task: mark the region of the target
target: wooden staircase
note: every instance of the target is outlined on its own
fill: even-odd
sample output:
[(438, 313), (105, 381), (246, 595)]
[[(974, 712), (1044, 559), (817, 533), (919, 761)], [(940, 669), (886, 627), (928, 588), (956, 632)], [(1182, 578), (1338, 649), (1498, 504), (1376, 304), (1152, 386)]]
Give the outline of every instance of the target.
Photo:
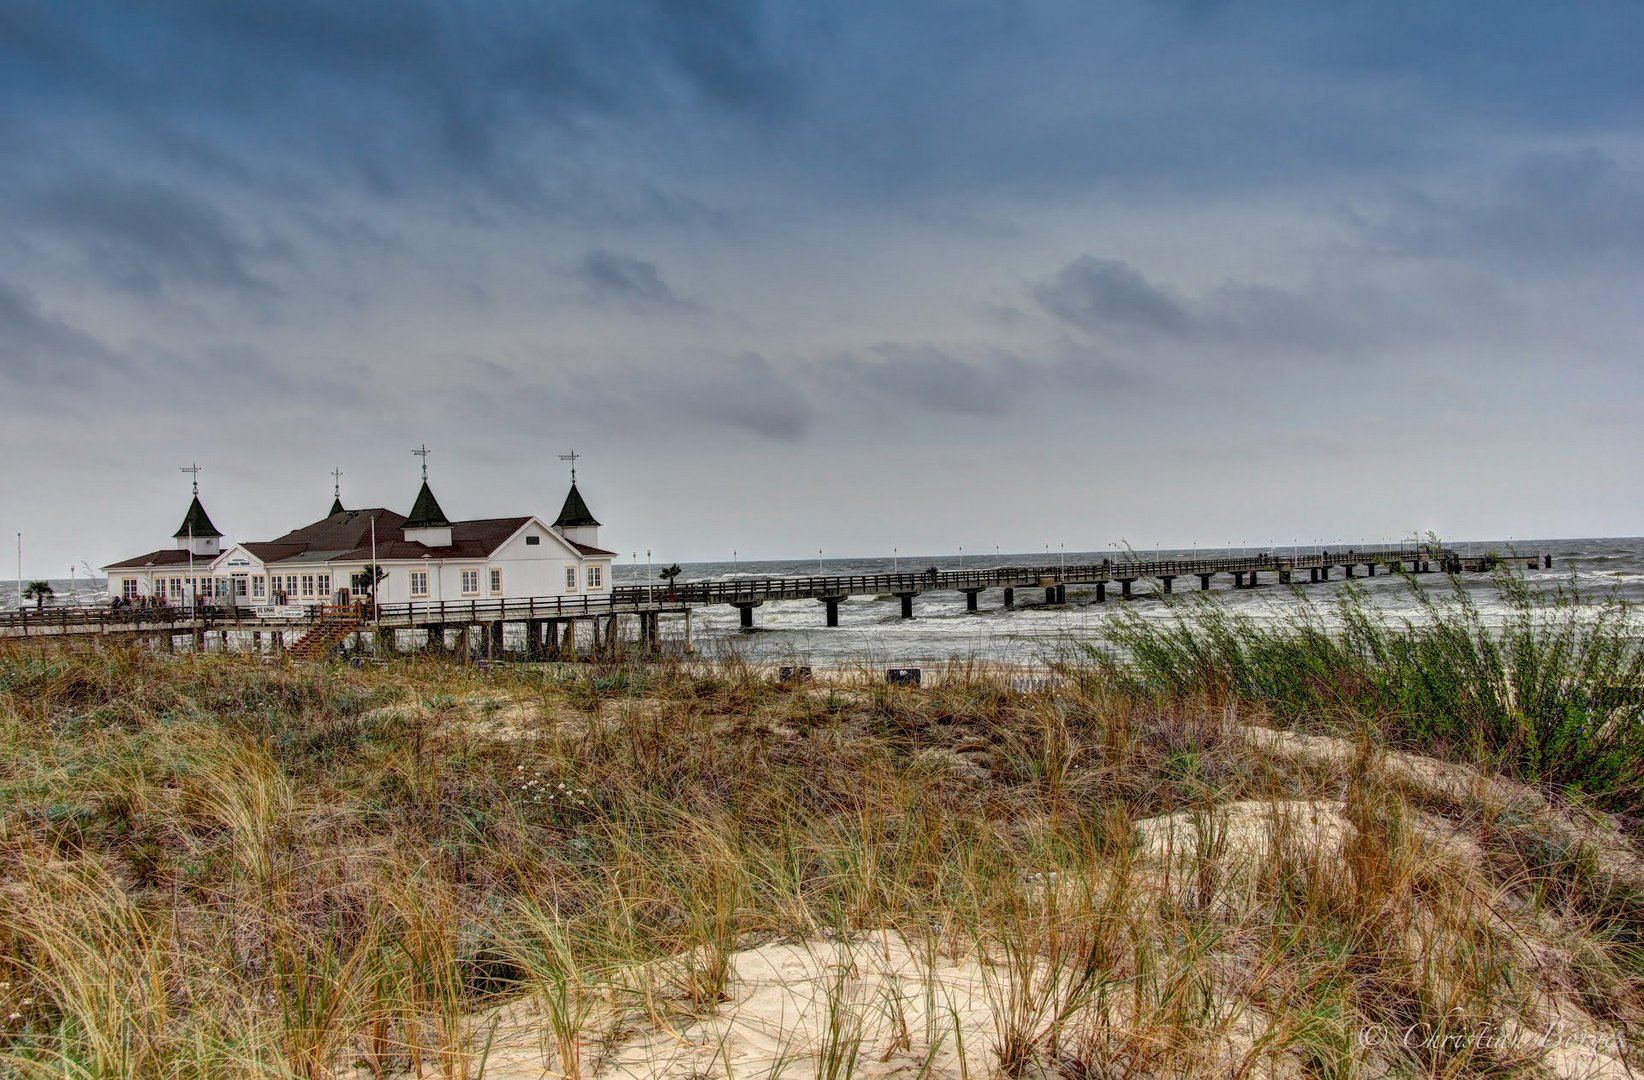
[(363, 624), (364, 608), (360, 604), (346, 605), (328, 605), (320, 607), (318, 620), (311, 629), (289, 648), (286, 655), (298, 659), (318, 660), (325, 657), (335, 650)]

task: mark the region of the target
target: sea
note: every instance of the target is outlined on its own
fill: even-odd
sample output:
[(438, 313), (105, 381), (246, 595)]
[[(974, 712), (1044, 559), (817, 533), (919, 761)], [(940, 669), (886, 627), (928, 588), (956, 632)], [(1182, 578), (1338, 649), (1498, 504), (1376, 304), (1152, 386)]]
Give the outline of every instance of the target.
[[(1003, 609), (1000, 589), (982, 592), (978, 612), (966, 612), (963, 593), (929, 592), (915, 599), (915, 619), (903, 620), (895, 597), (856, 596), (841, 603), (839, 628), (826, 628), (824, 606), (815, 600), (771, 601), (755, 610), (755, 629), (742, 631), (737, 610), (727, 605), (700, 606), (692, 613), (692, 637), (698, 656), (738, 656), (753, 662), (829, 666), (907, 666), (954, 661), (1038, 665), (1087, 647), (1101, 647), (1109, 621), (1122, 609), (1149, 619), (1171, 619), (1198, 596), (1196, 577), (1177, 578), (1172, 598), (1161, 599), (1151, 591), (1157, 584), (1138, 580), (1133, 601), (1118, 600), (1111, 588), (1106, 602), (1096, 603), (1093, 592), (1069, 585), (1066, 605), (1045, 606), (1040, 589), (1017, 589), (1015, 609)], [(1595, 605), (1613, 596), (1644, 605), (1644, 538), (1574, 539), (1448, 542), (1464, 554), (1517, 551), (1525, 556), (1551, 554), (1552, 568), (1527, 569), (1520, 561), (1514, 569), (1534, 591), (1569, 591)], [(1019, 566), (1081, 565), (1125, 555), (1109, 551), (930, 555), (681, 563), (680, 581), (714, 581), (823, 574), (846, 575)], [(1270, 579), (1255, 589), (1235, 590), (1226, 574), (1213, 579), (1211, 596), (1231, 609), (1258, 619), (1284, 620), (1310, 602), (1328, 622), (1332, 600), (1346, 587), (1360, 589), (1367, 602), (1395, 617), (1420, 618), (1420, 606), (1410, 583), (1397, 575), (1357, 576), (1350, 587), (1338, 571), (1329, 583), (1282, 586)], [(1466, 574), (1457, 579), (1487, 620), (1503, 618), (1507, 610), (1487, 574)], [(102, 603), (107, 599), (102, 579), (52, 579), (59, 602)], [(655, 576), (664, 563), (623, 561), (613, 575), (618, 585), (664, 584)], [(1257, 549), (1195, 549), (1135, 550), (1137, 559), (1253, 554)], [(665, 617), (661, 627), (665, 644), (680, 645), (684, 621)], [(1418, 577), (1420, 587), (1440, 593), (1452, 587), (1443, 574)], [(16, 582), (0, 582), (0, 596), (8, 608), (15, 604)], [(1282, 556), (1291, 548), (1260, 549)]]

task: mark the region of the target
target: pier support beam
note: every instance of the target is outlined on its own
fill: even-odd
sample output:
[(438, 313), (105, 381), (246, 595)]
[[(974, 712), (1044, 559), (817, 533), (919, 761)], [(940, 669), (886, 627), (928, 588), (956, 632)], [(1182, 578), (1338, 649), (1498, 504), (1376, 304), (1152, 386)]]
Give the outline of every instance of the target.
[(1245, 588), (1245, 573), (1241, 571), (1233, 571), (1232, 575), (1235, 581), (1235, 589), (1241, 589)]
[(753, 613), (754, 609), (761, 605), (763, 601), (740, 601), (733, 604), (739, 610), (739, 627), (744, 630), (750, 630), (754, 628), (754, 622)]
[(1201, 591), (1209, 591), (1211, 584), (1212, 574), (1205, 573), (1201, 573), (1197, 575), (1199, 579)]
[(1102, 581), (1095, 582), (1095, 598), (1097, 602), (1105, 602), (1106, 598), (1106, 582)]
[(1119, 580), (1121, 587), (1121, 594), (1123, 598), (1128, 599), (1132, 597), (1132, 586), (1134, 579), (1130, 578), (1121, 578)]
[(1258, 584), (1258, 572), (1254, 570), (1249, 572), (1248, 579), (1248, 587), (1254, 589)]
[(690, 608), (686, 607), (683, 614), (684, 620), (684, 628), (683, 651), (686, 656), (694, 653), (694, 645), (692, 633), (692, 617)]
[(817, 598), (825, 605), (826, 613), (826, 626), (833, 628), (839, 626), (839, 606), (844, 598), (843, 596), (825, 596)]
[(1355, 566), (1351, 563), (1344, 564), (1344, 577), (1351, 580), (1355, 575)]
[(1160, 579), (1162, 583), (1162, 592), (1169, 595), (1173, 590), (1173, 576), (1167, 575), (1161, 575)]
[(896, 593), (900, 600), (901, 616), (904, 619), (910, 619), (914, 617), (913, 608), (913, 601), (917, 593), (911, 592)]
[(1316, 580), (1322, 582), (1330, 581), (1330, 566), (1327, 564), (1318, 568), (1318, 575)]
[(1008, 610), (1014, 609), (1014, 588), (1006, 587), (1003, 591), (1003, 607)]
[(560, 647), (561, 657), (568, 660), (576, 660), (577, 654), (576, 619), (566, 619), (561, 630)]
[(498, 660), (504, 658), (504, 623), (500, 620), (489, 623), (489, 630), (486, 653), (489, 659)]
[(964, 592), (966, 599), (966, 611), (973, 613), (978, 611), (978, 598), (980, 590), (976, 589), (965, 589)]
[(1047, 586), (1045, 589), (1045, 604), (1049, 605), (1053, 605), (1057, 603), (1057, 590), (1056, 586)]
[(1366, 577), (1372, 577), (1376, 576), (1376, 565), (1373, 561), (1365, 564)]
[(1292, 571), (1286, 567), (1279, 570), (1279, 580), (1281, 584), (1287, 585), (1291, 583), (1292, 577)]

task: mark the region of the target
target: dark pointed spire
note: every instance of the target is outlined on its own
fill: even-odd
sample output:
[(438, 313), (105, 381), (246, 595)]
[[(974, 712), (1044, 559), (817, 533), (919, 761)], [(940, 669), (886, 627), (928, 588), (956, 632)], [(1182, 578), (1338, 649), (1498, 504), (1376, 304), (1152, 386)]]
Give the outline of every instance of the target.
[(409, 514), (402, 527), (407, 529), (450, 525), (425, 479)]
[(345, 509), (340, 499), (340, 496), (336, 496), (329, 512), (330, 515), (334, 515), (344, 513)]
[(174, 540), (191, 537), (196, 539), (207, 538), (220, 538), (224, 535), (213, 524), (196, 494), (193, 499), (182, 524), (174, 535)]
[(574, 480), (555, 525), (561, 528), (590, 526), (597, 527), (601, 524), (593, 517), (586, 503), (580, 494)]
[(343, 474), (340, 468), (335, 468), (332, 472), (334, 479), (334, 501), (330, 511), (330, 515), (334, 515), (346, 512), (340, 499), (340, 478)]

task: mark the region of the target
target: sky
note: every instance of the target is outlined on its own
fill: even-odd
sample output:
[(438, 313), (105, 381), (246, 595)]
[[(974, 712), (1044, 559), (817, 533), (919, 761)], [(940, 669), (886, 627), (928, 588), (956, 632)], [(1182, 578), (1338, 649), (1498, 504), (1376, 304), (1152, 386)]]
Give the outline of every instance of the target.
[(1354, 543), (1433, 532), (1451, 539), (1644, 534), (1644, 64), (1644, 4), (1370, 0), (790, 3), (689, 0), (457, 4), (427, 0), (155, 0), (151, 3), (0, 1), (0, 532), (24, 534), (25, 576), (56, 576), (170, 545), (198, 462), (203, 503), (229, 539), (262, 540), (323, 516), (339, 467), (344, 504), (409, 510), (425, 443), (432, 487), (453, 519), (558, 512), (571, 449), (606, 546), (683, 561), (920, 552)]

